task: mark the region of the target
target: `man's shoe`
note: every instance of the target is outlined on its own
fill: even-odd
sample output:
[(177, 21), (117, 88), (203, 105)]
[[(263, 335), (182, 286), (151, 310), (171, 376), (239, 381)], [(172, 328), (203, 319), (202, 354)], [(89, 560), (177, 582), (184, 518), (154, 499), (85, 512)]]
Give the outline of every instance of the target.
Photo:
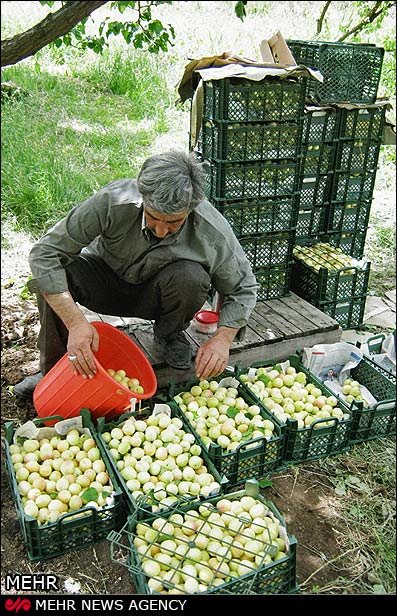
[(190, 368), (192, 363), (192, 350), (190, 344), (182, 332), (180, 332), (176, 335), (167, 337), (154, 337), (155, 347), (161, 356), (168, 365), (176, 369), (185, 370)]
[(20, 382), (14, 386), (13, 392), (17, 397), (28, 400), (33, 400), (33, 394), (36, 386), (40, 381), (43, 377), (41, 371), (39, 373), (29, 376), (24, 379)]

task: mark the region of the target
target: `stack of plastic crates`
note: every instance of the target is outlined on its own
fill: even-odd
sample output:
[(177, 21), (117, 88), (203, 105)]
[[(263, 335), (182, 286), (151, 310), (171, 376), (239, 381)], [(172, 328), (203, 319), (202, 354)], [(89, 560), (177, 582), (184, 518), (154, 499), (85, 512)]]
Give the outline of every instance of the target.
[(305, 108), (302, 141), (302, 158), (299, 179), (298, 212), (296, 235), (296, 244), (303, 244), (309, 243), (319, 239), (326, 226), (328, 212), (330, 193), (333, 177), (333, 166), (336, 150), (338, 131), (338, 120), (337, 111), (334, 107), (326, 106), (316, 106), (310, 105)]
[(285, 296), (288, 291), (297, 214), (297, 196), (299, 176), (299, 159), (301, 152), (302, 124), (306, 87), (306, 79), (267, 78), (258, 82), (242, 79), (226, 79), (203, 82), (204, 99), (202, 125), (196, 150), (201, 158), (209, 162), (210, 170), (206, 177), (206, 194), (208, 199), (226, 218), (240, 242), (260, 285), (258, 301)]
[(357, 258), (363, 257), (380, 149), (385, 119), (386, 105), (380, 105), (352, 108), (339, 108), (339, 135), (335, 155), (334, 170), (327, 221), (324, 231), (328, 236), (328, 241), (333, 245), (339, 247), (346, 253)]
[(293, 273), (291, 280), (291, 290), (336, 320), (343, 329), (347, 329), (357, 327), (363, 323), (370, 271), (370, 262), (351, 260), (349, 255), (325, 242), (321, 242), (308, 246), (295, 246), (294, 253)]
[(308, 94), (315, 100), (321, 103), (339, 103), (344, 102), (370, 104), (375, 102), (383, 63), (384, 49), (371, 44), (344, 43), (315, 41), (287, 40), (288, 45), (294, 57), (297, 64), (301, 64), (319, 69), (324, 78), (322, 83), (313, 80), (308, 85)]

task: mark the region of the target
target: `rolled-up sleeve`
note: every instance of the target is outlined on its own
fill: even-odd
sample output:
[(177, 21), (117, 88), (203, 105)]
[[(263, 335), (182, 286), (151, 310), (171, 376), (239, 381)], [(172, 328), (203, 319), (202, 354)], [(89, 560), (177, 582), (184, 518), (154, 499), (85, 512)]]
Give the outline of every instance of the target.
[(222, 254), (218, 254), (218, 265), (212, 275), (212, 282), (214, 287), (223, 298), (220, 314), (220, 326), (235, 328), (239, 329), (245, 327), (255, 306), (257, 298), (257, 292), (259, 287), (251, 267), (239, 243), (236, 239), (232, 247), (230, 244), (223, 244)]
[(68, 290), (66, 274), (64, 269), (81, 250), (107, 229), (109, 222), (109, 192), (106, 186), (105, 188), (72, 209), (67, 216), (52, 227), (33, 247), (29, 255), (29, 262), (33, 277), (28, 283), (29, 289), (34, 293), (42, 292), (50, 294), (57, 294)]

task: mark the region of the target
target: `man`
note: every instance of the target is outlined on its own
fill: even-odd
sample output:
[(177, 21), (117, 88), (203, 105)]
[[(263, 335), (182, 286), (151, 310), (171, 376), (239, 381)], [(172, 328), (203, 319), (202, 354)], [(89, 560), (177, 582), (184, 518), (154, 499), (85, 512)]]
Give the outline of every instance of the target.
[(227, 366), (230, 347), (239, 330), (245, 326), (256, 303), (257, 282), (243, 251), (226, 220), (204, 197), (202, 164), (191, 156), (174, 150), (149, 158), (144, 162), (137, 180), (119, 180), (111, 183), (85, 201), (76, 206), (32, 247), (29, 259), (33, 277), (29, 284), (30, 290), (37, 293), (41, 327), (38, 340), (41, 372), (25, 379), (13, 388), (17, 396), (31, 398), (36, 384), (67, 351), (73, 370), (84, 378), (93, 378), (96, 370), (93, 354), (100, 343), (96, 330), (87, 320), (76, 303), (103, 314), (154, 320), (154, 339), (156, 348), (168, 365), (181, 370), (191, 367), (191, 347), (183, 333), (195, 313), (205, 302), (211, 284), (224, 299), (217, 332), (199, 348), (195, 362), (197, 378), (208, 378), (221, 373)]

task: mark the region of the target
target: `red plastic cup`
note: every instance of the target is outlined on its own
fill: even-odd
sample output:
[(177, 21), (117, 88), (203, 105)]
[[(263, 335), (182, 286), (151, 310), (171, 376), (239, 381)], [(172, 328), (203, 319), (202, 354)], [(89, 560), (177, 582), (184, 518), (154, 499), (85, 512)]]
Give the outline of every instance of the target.
[(219, 319), (219, 315), (217, 312), (209, 310), (199, 310), (194, 316), (194, 324), (197, 330), (202, 333), (207, 334), (211, 334), (216, 332), (218, 327)]
[[(121, 414), (131, 407), (131, 398), (139, 400), (148, 399), (155, 394), (157, 387), (157, 381), (156, 376), (150, 363), (140, 347), (133, 342), (130, 337), (113, 326), (102, 322), (92, 322), (99, 334), (99, 350), (94, 354), (97, 372), (92, 380), (73, 373), (67, 353), (57, 363), (43, 378), (35, 388), (33, 399), (34, 405), (39, 417), (48, 417), (54, 415), (60, 415), (66, 419), (78, 416), (82, 408), (88, 408), (94, 418), (115, 416)], [(110, 368), (117, 370), (124, 369), (130, 378), (138, 378), (144, 390), (144, 394), (137, 394), (114, 380), (106, 371)]]

